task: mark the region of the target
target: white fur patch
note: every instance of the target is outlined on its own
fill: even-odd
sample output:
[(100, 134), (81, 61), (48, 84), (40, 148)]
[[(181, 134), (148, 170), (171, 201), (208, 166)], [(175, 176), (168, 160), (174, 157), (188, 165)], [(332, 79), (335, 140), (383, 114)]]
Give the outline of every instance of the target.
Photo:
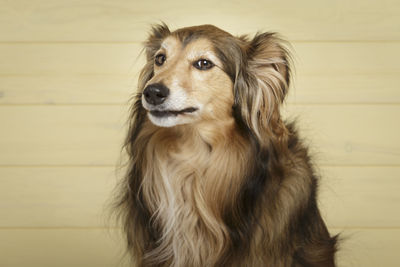
[[(155, 106), (148, 103), (145, 99), (144, 94), (142, 97), (142, 104), (144, 108), (148, 111), (148, 116), (151, 122), (157, 126), (162, 127), (172, 127), (178, 125), (185, 124), (191, 122), (198, 112), (201, 105), (197, 104), (192, 104), (197, 102), (193, 100), (189, 101), (186, 93), (183, 89), (178, 86), (174, 86), (174, 90), (171, 90), (170, 93), (165, 102), (160, 105)], [(174, 115), (172, 114), (168, 116), (160, 117), (152, 115), (149, 111), (180, 111), (190, 107), (194, 107), (198, 109), (195, 113), (187, 113)]]
[(151, 122), (155, 125), (161, 127), (172, 127), (178, 125), (187, 123), (184, 118), (181, 117), (184, 115), (172, 115), (164, 117), (159, 117), (155, 116), (150, 113), (148, 113), (148, 116)]

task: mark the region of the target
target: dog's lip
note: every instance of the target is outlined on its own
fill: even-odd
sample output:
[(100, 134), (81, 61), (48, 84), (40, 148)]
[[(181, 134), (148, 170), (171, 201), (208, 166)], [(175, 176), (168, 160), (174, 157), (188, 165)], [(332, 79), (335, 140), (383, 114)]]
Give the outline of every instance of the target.
[(177, 110), (152, 110), (148, 111), (152, 114), (150, 115), (157, 117), (176, 116), (181, 114), (192, 113), (198, 110), (199, 109), (194, 107), (190, 107), (188, 108), (184, 108), (186, 109), (175, 111)]

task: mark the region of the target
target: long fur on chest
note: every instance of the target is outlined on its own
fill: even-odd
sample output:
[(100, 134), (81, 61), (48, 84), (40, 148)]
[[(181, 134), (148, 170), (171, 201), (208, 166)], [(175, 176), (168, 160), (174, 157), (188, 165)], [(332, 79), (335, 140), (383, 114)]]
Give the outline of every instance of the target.
[[(249, 156), (249, 152), (245, 142), (240, 142), (236, 137), (222, 134), (218, 140), (209, 140), (219, 145), (215, 146), (210, 145), (198, 131), (179, 126), (173, 129), (154, 129), (147, 138), (146, 147), (143, 155), (143, 168), (141, 189), (143, 200), (151, 216), (150, 222), (156, 233), (158, 239), (154, 247), (144, 256), (150, 265), (160, 262), (168, 262), (173, 266), (214, 266), (229, 244), (229, 229), (224, 222), (227, 210), (234, 206), (239, 192)], [(230, 134), (235, 134), (231, 130)]]

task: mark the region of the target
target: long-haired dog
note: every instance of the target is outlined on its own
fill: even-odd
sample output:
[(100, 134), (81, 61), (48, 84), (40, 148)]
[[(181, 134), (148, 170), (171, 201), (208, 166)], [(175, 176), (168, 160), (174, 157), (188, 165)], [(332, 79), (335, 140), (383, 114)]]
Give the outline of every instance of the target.
[(171, 32), (166, 25), (153, 26), (150, 36), (145, 43), (147, 61), (139, 79), (139, 91), (132, 111), (130, 127), (125, 146), (129, 157), (129, 168), (120, 189), (117, 206), (121, 212), (127, 239), (128, 250), (132, 253), (135, 266), (209, 267), (214, 266), (260, 267), (303, 266), (334, 266), (334, 254), (336, 250), (336, 237), (331, 237), (320, 215), (316, 200), (317, 180), (307, 149), (300, 141), (293, 125), (282, 120), (280, 113), (280, 107), (288, 91), (290, 75), (289, 56), (285, 43), (273, 33), (257, 34), (253, 39), (246, 36), (236, 37), (211, 25), (184, 28)]

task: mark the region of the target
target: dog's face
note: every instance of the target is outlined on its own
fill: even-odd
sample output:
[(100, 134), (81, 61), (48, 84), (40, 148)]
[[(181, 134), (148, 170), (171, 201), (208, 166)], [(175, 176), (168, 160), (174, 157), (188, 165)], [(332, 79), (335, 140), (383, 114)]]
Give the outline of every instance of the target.
[(236, 37), (212, 25), (207, 25), (184, 28), (171, 32), (166, 25), (159, 25), (154, 27), (145, 45), (147, 62), (141, 73), (139, 83), (142, 105), (146, 111), (151, 122), (159, 127), (171, 127), (182, 124), (197, 124), (203, 122), (212, 123), (218, 121), (235, 120), (239, 127), (261, 140), (268, 135), (274, 134), (278, 135), (286, 129), (280, 119), (279, 106), (283, 101), (288, 89), (290, 69), (288, 61), (289, 55), (281, 40), (271, 33), (257, 34), (252, 40), (245, 36)]
[(162, 42), (159, 49), (155, 53), (153, 63), (153, 76), (146, 84), (142, 96), (142, 105), (148, 112), (148, 117), (155, 125), (165, 127), (170, 127), (181, 124), (187, 124), (207, 120), (213, 117), (217, 114), (224, 117), (229, 116), (233, 105), (233, 82), (223, 69), (223, 65), (220, 58), (216, 54), (213, 43), (207, 38), (203, 37), (197, 38), (185, 43), (180, 40), (177, 36), (172, 35), (165, 38)]

